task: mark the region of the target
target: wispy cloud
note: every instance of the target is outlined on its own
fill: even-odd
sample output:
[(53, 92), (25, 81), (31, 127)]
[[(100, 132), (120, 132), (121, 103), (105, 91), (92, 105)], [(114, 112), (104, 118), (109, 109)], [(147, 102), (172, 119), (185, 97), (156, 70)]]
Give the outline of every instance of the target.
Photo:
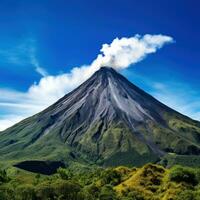
[(126, 68), (142, 60), (149, 54), (154, 53), (159, 49), (165, 44), (173, 42), (173, 38), (168, 36), (160, 35), (146, 35), (142, 36), (136, 35), (134, 37), (117, 39), (119, 38), (114, 39), (111, 44), (103, 44), (100, 53), (94, 61), (89, 65), (85, 65), (78, 67), (73, 68), (70, 73), (66, 73), (56, 76), (48, 76), (41, 79), (39, 83), (31, 86), (29, 90), (29, 93), (37, 97), (39, 96), (43, 98), (48, 97), (56, 96), (58, 98), (65, 94), (80, 84), (92, 75), (96, 71), (102, 66), (107, 66), (112, 67), (117, 70)]
[[(24, 117), (29, 116), (39, 111), (53, 103), (68, 92), (76, 87), (92, 75), (96, 71), (102, 66), (107, 66), (112, 67), (117, 70), (127, 68), (133, 65), (142, 60), (149, 54), (155, 53), (159, 49), (165, 44), (173, 42), (173, 38), (169, 36), (161, 35), (150, 35), (148, 34), (143, 36), (137, 35), (133, 37), (127, 38), (117, 38), (113, 40), (111, 44), (103, 44), (100, 53), (94, 61), (89, 65), (85, 65), (78, 67), (74, 67), (70, 72), (55, 76), (50, 76), (40, 65), (36, 57), (36, 50), (33, 45), (34, 41), (31, 42), (32, 44), (31, 48), (29, 48), (28, 53), (30, 62), (35, 68), (37, 72), (44, 76), (39, 82), (32, 85), (30, 87), (26, 93), (23, 93), (15, 91), (4, 90), (4, 94), (3, 97), (0, 97), (0, 107), (8, 111), (12, 106), (12, 112), (8, 113), (18, 117), (16, 119), (20, 119)], [(0, 120), (0, 128), (1, 130), (5, 128), (5, 125), (1, 125), (5, 122), (6, 118)], [(24, 106), (28, 107), (28, 109), (20, 109)], [(11, 121), (15, 121), (13, 118)]]
[(1, 49), (0, 50), (0, 62), (6, 64), (20, 65), (24, 65), (28, 63), (29, 61), (29, 59), (27, 55), (27, 44), (26, 42), (24, 43), (25, 42), (15, 45), (17, 44), (15, 44), (11, 46), (7, 46)]
[(44, 77), (47, 76), (48, 76), (48, 71), (47, 73), (46, 69), (42, 68), (40, 65), (38, 60), (36, 56), (36, 48), (35, 41), (33, 40), (30, 42), (32, 43), (30, 48), (29, 49), (29, 55), (28, 53), (31, 65), (35, 67), (35, 71), (40, 74), (40, 75)]
[(4, 130), (9, 127), (18, 122), (24, 119), (26, 116), (12, 115), (5, 115), (1, 118), (0, 116), (0, 124), (1, 122), (0, 127), (0, 131), (3, 130)]
[(145, 89), (146, 93), (147, 92), (166, 105), (183, 114), (192, 118), (193, 119), (200, 121), (200, 91), (192, 86), (191, 86), (189, 82), (182, 81), (181, 79), (176, 78), (176, 80), (172, 77), (166, 75), (166, 79), (165, 77), (162, 81), (157, 81), (151, 78), (151, 77), (155, 77), (151, 74), (150, 76), (145, 76), (132, 70), (127, 69), (122, 71), (122, 74), (131, 80), (134, 80), (134, 84), (138, 85), (141, 88)]
[(151, 94), (156, 98), (165, 104), (181, 113), (191, 117), (192, 118), (198, 120), (200, 120), (200, 92), (193, 89), (188, 85), (184, 83), (180, 82), (179, 83), (175, 82), (171, 82), (169, 81), (164, 83), (152, 82), (150, 83), (152, 87)]
[(26, 67), (30, 66), (34, 67), (34, 70), (42, 76), (47, 76), (48, 74), (48, 72), (42, 67), (41, 67), (37, 58), (37, 54), (36, 41), (30, 38), (20, 41), (18, 44), (14, 44), (11, 46), (4, 47), (3, 49), (0, 49), (0, 62), (3, 63), (21, 66), (26, 66)]

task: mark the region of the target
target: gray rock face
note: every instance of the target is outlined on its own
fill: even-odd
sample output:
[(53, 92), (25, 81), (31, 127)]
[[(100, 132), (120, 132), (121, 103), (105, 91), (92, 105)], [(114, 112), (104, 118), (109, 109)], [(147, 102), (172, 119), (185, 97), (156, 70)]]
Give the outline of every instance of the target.
[[(40, 117), (50, 116), (57, 122), (50, 125), (44, 134), (46, 134), (57, 126), (62, 125), (64, 121), (69, 120), (70, 132), (68, 136), (69, 138), (77, 131), (81, 134), (98, 121), (104, 119), (105, 123), (108, 124), (114, 120), (120, 120), (125, 122), (130, 128), (134, 130), (140, 122), (151, 121), (159, 123), (164, 122), (162, 115), (162, 111), (165, 106), (132, 84), (111, 68), (103, 67), (98, 71), (88, 80), (72, 92), (68, 94), (48, 109), (41, 113)], [(62, 135), (66, 135), (66, 131), (63, 131)]]

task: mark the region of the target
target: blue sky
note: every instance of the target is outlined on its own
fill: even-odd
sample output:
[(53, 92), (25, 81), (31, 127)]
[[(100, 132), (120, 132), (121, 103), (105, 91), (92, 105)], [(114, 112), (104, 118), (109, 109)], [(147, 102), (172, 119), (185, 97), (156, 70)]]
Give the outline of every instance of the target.
[[(121, 73), (134, 83), (160, 100), (171, 107), (195, 119), (200, 120), (200, 93), (199, 89), (200, 83), (200, 42), (199, 38), (200, 32), (200, 14), (199, 12), (200, 2), (196, 1), (176, 0), (161, 1), (155, 0), (142, 0), (138, 1), (130, 0), (116, 1), (110, 0), (83, 0), (69, 1), (59, 0), (1, 0), (0, 11), (0, 91), (1, 95), (0, 100), (0, 129), (4, 129), (19, 120), (33, 114), (51, 103), (66, 92), (76, 86), (75, 84), (66, 89), (66, 87), (62, 86), (65, 82), (65, 76), (71, 69), (85, 65), (89, 65), (95, 60), (101, 49), (103, 44), (111, 44), (114, 39), (124, 37), (128, 38), (133, 37), (138, 33), (142, 36), (146, 34), (170, 36), (174, 41), (165, 45), (154, 53), (147, 55), (139, 61), (131, 64), (121, 70)], [(44, 90), (49, 90), (47, 94), (52, 96), (41, 97), (42, 102), (38, 102), (34, 95), (40, 93), (41, 96), (45, 96)], [(53, 88), (53, 92), (44, 84), (48, 82), (49, 87)], [(64, 87), (61, 91), (55, 87)], [(40, 84), (40, 92), (36, 86)]]

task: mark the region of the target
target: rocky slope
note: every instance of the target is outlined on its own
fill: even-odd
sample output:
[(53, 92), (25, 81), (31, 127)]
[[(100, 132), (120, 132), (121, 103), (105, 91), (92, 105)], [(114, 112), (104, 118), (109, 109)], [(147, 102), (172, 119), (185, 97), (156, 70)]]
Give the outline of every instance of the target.
[(111, 68), (103, 67), (77, 88), (43, 111), (27, 119), (0, 133), (0, 155), (3, 160), (22, 160), (38, 159), (47, 160), (84, 161), (94, 162), (99, 164), (110, 165), (141, 165), (148, 162), (155, 162), (170, 155), (184, 157), (198, 156), (200, 153), (200, 123), (180, 114), (161, 103), (151, 96), (131, 83), (125, 78)]

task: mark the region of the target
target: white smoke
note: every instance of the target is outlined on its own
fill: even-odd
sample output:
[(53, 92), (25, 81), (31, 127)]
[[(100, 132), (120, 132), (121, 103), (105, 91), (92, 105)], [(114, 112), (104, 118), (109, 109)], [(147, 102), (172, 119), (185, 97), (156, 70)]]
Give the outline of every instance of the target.
[[(15, 118), (17, 119), (21, 119), (36, 113), (53, 103), (67, 93), (76, 87), (87, 79), (96, 71), (103, 66), (108, 66), (118, 70), (126, 68), (141, 61), (149, 54), (154, 53), (159, 49), (165, 44), (173, 42), (173, 38), (169, 36), (161, 35), (150, 35), (148, 34), (143, 36), (137, 35), (133, 37), (128, 38), (114, 39), (111, 44), (103, 44), (100, 53), (94, 61), (89, 65), (84, 65), (80, 67), (74, 67), (70, 72), (55, 76), (50, 76), (44, 69), (39, 66), (39, 63), (35, 57), (35, 53), (33, 48), (30, 56), (32, 65), (36, 67), (36, 69), (43, 77), (39, 82), (32, 85), (27, 92), (22, 94), (19, 92), (8, 91), (8, 92), (4, 94), (12, 93), (15, 97), (19, 96), (21, 98), (15, 98), (15, 102), (8, 96), (0, 97), (0, 108), (2, 107), (8, 110), (12, 107), (12, 116), (17, 116), (8, 122), (6, 118), (2, 119), (0, 117), (0, 131), (6, 128), (5, 122), (10, 126), (12, 122), (16, 122)], [(26, 108), (23, 113), (21, 107), (25, 106), (26, 104)]]
[(173, 42), (173, 38), (168, 36), (160, 35), (151, 35), (147, 34), (143, 36), (143, 37), (139, 35), (133, 36), (135, 37), (125, 38), (126, 37), (119, 39), (117, 38), (113, 40), (111, 44), (103, 44), (102, 49), (100, 50), (103, 54), (99, 54), (97, 58), (93, 63), (94, 65), (107, 66), (113, 67), (115, 69), (121, 69), (129, 67), (132, 64), (134, 64), (142, 60), (149, 54), (154, 53), (164, 45), (164, 44)]
[(29, 92), (29, 96), (30, 94), (33, 98), (46, 99), (52, 99), (54, 100), (59, 98), (76, 87), (87, 79), (96, 71), (103, 66), (108, 66), (113, 68), (117, 70), (126, 68), (142, 60), (149, 54), (154, 53), (164, 45), (164, 44), (173, 42), (173, 38), (168, 36), (160, 35), (150, 35), (148, 34), (143, 36), (137, 35), (133, 37), (128, 38), (114, 39), (111, 44), (103, 44), (100, 53), (94, 61), (89, 65), (78, 67), (73, 68), (70, 73), (66, 73), (61, 75), (55, 76), (47, 76), (41, 79), (39, 83), (34, 85), (30, 87)]

